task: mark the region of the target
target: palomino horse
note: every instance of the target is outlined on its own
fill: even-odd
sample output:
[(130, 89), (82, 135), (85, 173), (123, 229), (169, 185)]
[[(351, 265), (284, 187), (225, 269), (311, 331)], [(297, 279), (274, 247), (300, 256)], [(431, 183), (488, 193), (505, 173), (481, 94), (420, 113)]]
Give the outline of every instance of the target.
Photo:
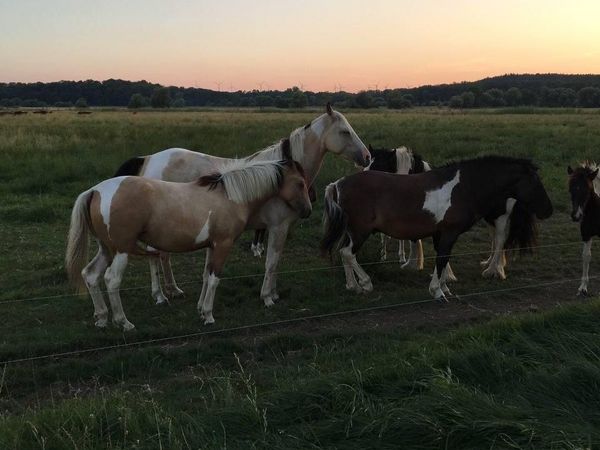
[[(326, 153), (330, 152), (344, 157), (363, 167), (370, 163), (370, 155), (366, 147), (343, 115), (335, 110), (328, 104), (325, 113), (306, 125), (293, 131), (289, 137), (293, 159), (301, 164), (305, 171), (307, 183), (310, 188), (319, 171)], [(232, 160), (177, 148), (172, 148), (149, 156), (134, 158), (124, 163), (115, 175), (136, 175), (168, 181), (188, 182), (218, 170)], [(266, 306), (271, 306), (279, 298), (276, 287), (276, 269), (283, 251), (289, 230), (298, 218), (298, 213), (291, 209), (279, 198), (272, 198), (261, 209), (247, 224), (247, 228), (257, 230), (267, 229), (269, 233), (265, 267), (265, 274), (261, 290), (261, 296)], [(167, 253), (160, 255), (168, 294), (177, 295), (182, 293), (175, 283)], [(258, 161), (278, 159), (282, 157), (281, 144), (277, 143), (261, 151), (247, 157), (245, 161)], [(159, 284), (158, 272), (151, 269), (153, 291), (153, 296), (158, 304), (166, 301)]]
[[(212, 313), (214, 296), (225, 260), (235, 241), (244, 230), (250, 219), (271, 199), (276, 197), (299, 217), (308, 217), (312, 209), (302, 168), (299, 163), (290, 161), (246, 161), (242, 160), (222, 166), (218, 173), (211, 174), (189, 183), (176, 183), (131, 176), (123, 176), (106, 180), (79, 195), (73, 208), (66, 257), (66, 267), (71, 280), (80, 287), (85, 283), (94, 302), (96, 326), (106, 327), (108, 312), (100, 286), (100, 279), (103, 274), (111, 305), (114, 323), (129, 331), (135, 327), (126, 317), (122, 307), (119, 290), (123, 274), (130, 255), (148, 256), (155, 260), (161, 252), (186, 252), (207, 248), (202, 290), (198, 304), (198, 308), (206, 324), (215, 322)], [(95, 237), (99, 246), (98, 254), (83, 268), (87, 261), (88, 233)]]
[(432, 236), (436, 253), (436, 265), (429, 288), (434, 298), (445, 300), (451, 293), (447, 286), (447, 266), (454, 244), (460, 235), (471, 228), (476, 221), (513, 198), (524, 203), (540, 220), (549, 217), (553, 210), (551, 202), (537, 173), (537, 169), (529, 160), (496, 156), (488, 156), (452, 163), (425, 173), (410, 175), (396, 175), (373, 171), (366, 171), (343, 178), (329, 185), (326, 190), (324, 220), (325, 232), (321, 245), (322, 251), (331, 253), (334, 248), (339, 248), (344, 266), (347, 288), (360, 292), (370, 292), (373, 287), (371, 279), (358, 263), (355, 255), (372, 232), (382, 232), (395, 238), (414, 240)]
[[(419, 155), (406, 147), (400, 147), (393, 149), (375, 149), (369, 144), (369, 150), (371, 154), (371, 164), (363, 170), (373, 170), (404, 175), (409, 174), (421, 173), (431, 170), (431, 166)], [(424, 262), (423, 249), (421, 240), (414, 242), (410, 240), (410, 252), (407, 259), (405, 254), (404, 241), (400, 239), (398, 252), (399, 260), (402, 265), (401, 268), (411, 268), (417, 270), (422, 270)], [(380, 234), (381, 238), (381, 261), (387, 261), (387, 244), (389, 237), (384, 234)]]
[(591, 258), (592, 236), (600, 236), (600, 181), (598, 178), (599, 169), (595, 164), (589, 163), (584, 163), (580, 166), (573, 170), (570, 166), (567, 169), (569, 177), (569, 191), (571, 196), (572, 206), (572, 211), (571, 216), (574, 222), (580, 222), (580, 232), (583, 243), (582, 261), (583, 263), (582, 277), (578, 292), (579, 296), (588, 296), (589, 266)]

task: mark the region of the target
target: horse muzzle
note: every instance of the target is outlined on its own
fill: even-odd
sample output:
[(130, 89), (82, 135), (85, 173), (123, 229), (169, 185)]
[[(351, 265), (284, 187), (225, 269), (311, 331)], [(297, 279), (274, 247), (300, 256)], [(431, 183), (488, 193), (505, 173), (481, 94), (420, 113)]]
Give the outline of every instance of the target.
[(312, 207), (305, 207), (300, 210), (299, 213), (300, 218), (304, 219), (309, 217), (311, 215), (312, 211)]

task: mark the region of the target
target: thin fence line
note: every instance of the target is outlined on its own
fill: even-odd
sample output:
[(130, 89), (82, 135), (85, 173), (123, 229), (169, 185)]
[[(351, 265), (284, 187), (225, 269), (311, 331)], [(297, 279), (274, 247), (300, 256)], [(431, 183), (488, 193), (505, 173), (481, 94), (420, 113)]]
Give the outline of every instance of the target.
[[(68, 351), (23, 358), (1, 361), (0, 365), (6, 366), (12, 364), (78, 355), (117, 349), (145, 346), (151, 344), (167, 342), (213, 335), (218, 335), (238, 331), (269, 327), (334, 317), (338, 317), (360, 313), (378, 311), (388, 309), (394, 309), (414, 305), (438, 302), (439, 300), (431, 298), (392, 304), (374, 306), (294, 318), (259, 323), (249, 324), (226, 328), (166, 337), (91, 348)], [(461, 294), (456, 298), (460, 299), (520, 290), (533, 288), (544, 287), (579, 281), (581, 278), (572, 278), (527, 285)], [(600, 276), (592, 276), (588, 279), (598, 279)]]
[[(31, 301), (35, 301), (65, 298), (72, 298), (88, 294), (70, 293), (72, 294), (60, 294), (48, 296), (41, 296), (24, 298), (12, 299), (0, 301), (0, 306), (8, 304), (23, 303)], [(344, 268), (341, 264), (339, 265), (322, 266), (295, 270), (278, 271), (273, 273), (275, 275), (285, 275), (299, 273), (304, 273)], [(581, 241), (572, 241), (572, 242), (523, 247), (523, 250), (531, 250), (545, 248), (563, 247), (577, 244), (581, 244)], [(231, 280), (264, 277), (265, 272), (225, 277), (220, 278), (221, 281), (229, 281)], [(487, 250), (466, 252), (453, 254), (449, 255), (453, 259), (460, 257), (491, 253), (489, 249)], [(369, 266), (391, 264), (399, 264), (398, 260), (388, 260), (384, 261), (373, 261), (360, 263), (361, 266)], [(151, 288), (152, 285), (147, 284), (131, 287), (122, 288), (118, 291), (131, 291)], [(176, 283), (178, 286), (182, 286), (201, 283), (201, 279)], [(424, 256), (424, 260), (436, 259), (437, 255)], [(105, 295), (109, 291), (100, 291)]]

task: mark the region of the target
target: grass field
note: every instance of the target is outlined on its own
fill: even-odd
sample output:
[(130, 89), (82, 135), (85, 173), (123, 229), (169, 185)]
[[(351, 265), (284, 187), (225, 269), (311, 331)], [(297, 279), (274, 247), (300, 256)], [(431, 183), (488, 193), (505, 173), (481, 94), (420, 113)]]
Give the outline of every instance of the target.
[[(600, 446), (600, 301), (573, 301), (581, 272), (578, 227), (570, 221), (565, 166), (596, 157), (600, 149), (600, 113), (596, 111), (511, 110), (458, 113), (436, 110), (418, 110), (409, 112), (355, 112), (346, 116), (364, 142), (379, 146), (410, 145), (434, 165), (453, 159), (493, 153), (534, 158), (555, 206), (555, 215), (540, 225), (540, 248), (534, 255), (509, 262), (506, 281), (481, 279), (479, 263), (489, 249), (489, 230), (481, 224), (460, 238), (452, 264), (459, 280), (452, 290), (468, 298), (469, 307), (517, 302), (565, 304), (550, 311), (510, 314), (470, 323), (420, 324), (419, 311), (411, 310), (416, 323), (394, 325), (393, 317), (402, 318), (402, 306), (389, 310), (385, 328), (378, 325), (383, 315), (354, 314), (343, 321), (326, 319), (259, 330), (245, 330), (18, 363), (0, 365), (0, 449), (191, 448), (594, 448)], [(127, 158), (177, 146), (225, 156), (246, 155), (268, 145), (317, 116), (317, 112), (249, 112), (224, 110), (172, 112), (97, 111), (85, 117), (68, 110), (45, 116), (0, 116), (0, 361), (123, 344), (222, 329), (427, 299), (432, 259), (427, 259), (425, 272), (402, 272), (397, 263), (366, 265), (376, 289), (365, 297), (344, 291), (343, 271), (318, 256), (323, 187), (329, 182), (355, 170), (349, 162), (329, 155), (317, 180), (319, 199), (312, 216), (295, 227), (279, 269), (280, 304), (265, 310), (259, 296), (263, 260), (253, 258), (249, 250), (250, 234), (243, 236), (227, 264), (215, 299), (215, 326), (204, 327), (195, 310), (204, 253), (174, 257), (174, 271), (187, 296), (162, 309), (152, 305), (146, 261), (137, 260), (127, 269), (122, 294), (125, 312), (138, 329), (125, 335), (114, 327), (102, 332), (93, 327), (91, 299), (71, 295), (62, 264), (70, 209), (78, 193), (108, 176)], [(364, 263), (378, 261), (379, 241), (374, 236), (358, 257)], [(457, 305), (431, 305), (424, 315), (441, 307), (450, 314)], [(597, 275), (600, 264), (592, 259), (591, 276)], [(591, 279), (592, 293), (600, 287), (600, 280)], [(433, 255), (428, 242), (424, 255)]]

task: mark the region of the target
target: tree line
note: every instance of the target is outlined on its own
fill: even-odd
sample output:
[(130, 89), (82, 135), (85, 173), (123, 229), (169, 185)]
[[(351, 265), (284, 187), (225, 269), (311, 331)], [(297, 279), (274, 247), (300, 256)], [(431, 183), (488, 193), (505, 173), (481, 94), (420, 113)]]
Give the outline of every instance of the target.
[(307, 106), (320, 106), (332, 101), (338, 108), (373, 108), (384, 107), (399, 109), (415, 106), (448, 106), (454, 108), (498, 107), (509, 106), (578, 107), (600, 107), (600, 75), (527, 74), (523, 75), (505, 75), (472, 82), (432, 85), (410, 88), (365, 90), (357, 93), (304, 91), (296, 87), (284, 90), (260, 90), (225, 92), (207, 89), (166, 86), (145, 81), (130, 81), (111, 79), (104, 81), (65, 81), (46, 83), (0, 83), (0, 107), (64, 107), (111, 106), (137, 108), (220, 107), (256, 107), (301, 108)]

